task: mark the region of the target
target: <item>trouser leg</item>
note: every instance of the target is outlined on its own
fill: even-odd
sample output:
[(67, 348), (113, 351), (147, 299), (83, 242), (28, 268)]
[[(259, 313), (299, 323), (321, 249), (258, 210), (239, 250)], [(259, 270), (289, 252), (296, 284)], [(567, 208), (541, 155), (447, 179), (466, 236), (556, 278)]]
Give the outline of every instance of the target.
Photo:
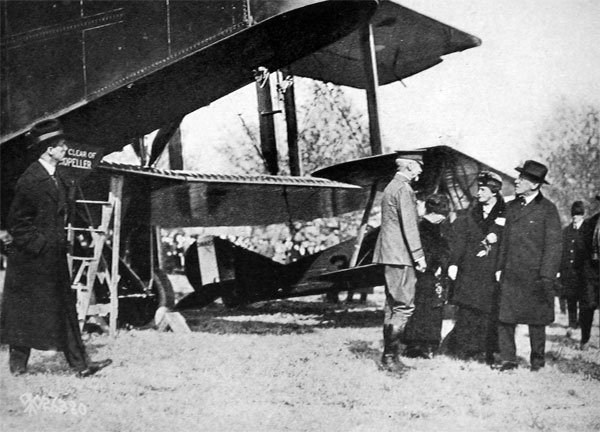
[(546, 335), (545, 326), (541, 325), (529, 325), (529, 332), (531, 351), (530, 359), (530, 363), (532, 367), (543, 367), (545, 364), (545, 339)]
[(384, 323), (383, 329), (384, 341), (384, 350), (382, 358), (382, 363), (385, 368), (391, 371), (400, 371), (405, 367), (398, 358), (400, 343), (404, 333), (407, 323), (415, 308), (414, 303), (416, 276), (414, 268), (406, 266), (385, 266), (386, 296)]
[(590, 339), (591, 334), (591, 330), (595, 309), (587, 308), (580, 308), (580, 316), (579, 321), (580, 319), (581, 333), (581, 345), (586, 344)]
[(392, 325), (398, 329), (398, 331), (403, 332), (406, 326), (407, 321), (413, 313), (415, 308), (414, 302), (415, 296), (416, 274), (414, 268), (409, 266), (385, 266), (386, 294), (384, 325)]
[(494, 359), (494, 353), (497, 353), (499, 349), (498, 346), (498, 321), (495, 314), (491, 312), (491, 314), (487, 316), (487, 331), (485, 344), (486, 362), (489, 364), (493, 363)]
[(502, 363), (507, 362), (516, 363), (517, 361), (516, 355), (515, 332), (516, 324), (499, 323), (498, 328), (499, 344), (500, 352), (500, 356)]
[(81, 371), (86, 369), (89, 361), (85, 346), (82, 340), (75, 308), (73, 308), (67, 312), (65, 327), (66, 337), (66, 346), (63, 352), (68, 363), (74, 370)]
[(560, 312), (563, 314), (565, 314), (567, 310), (566, 303), (566, 299), (564, 296), (560, 296), (559, 298), (559, 302)]
[(568, 322), (568, 326), (572, 328), (576, 328), (577, 326), (578, 321), (577, 312), (577, 308), (578, 304), (577, 299), (569, 298), (567, 298), (567, 302)]
[(21, 374), (27, 371), (27, 364), (30, 354), (31, 350), (29, 347), (10, 345), (9, 348), (9, 366), (11, 374)]

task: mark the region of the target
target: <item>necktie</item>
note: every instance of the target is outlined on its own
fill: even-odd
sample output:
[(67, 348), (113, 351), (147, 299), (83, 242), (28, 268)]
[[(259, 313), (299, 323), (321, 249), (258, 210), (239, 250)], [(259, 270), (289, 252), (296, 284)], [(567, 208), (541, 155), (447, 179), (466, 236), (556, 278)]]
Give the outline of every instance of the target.
[(519, 202), (521, 207), (524, 207), (526, 205), (526, 201), (524, 197), (523, 196), (519, 196)]

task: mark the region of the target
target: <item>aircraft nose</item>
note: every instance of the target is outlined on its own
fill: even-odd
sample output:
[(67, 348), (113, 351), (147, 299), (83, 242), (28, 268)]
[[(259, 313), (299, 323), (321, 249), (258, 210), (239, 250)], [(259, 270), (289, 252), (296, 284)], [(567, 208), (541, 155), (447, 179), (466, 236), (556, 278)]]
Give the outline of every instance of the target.
[(479, 38), (470, 34), (460, 31), (461, 30), (452, 29), (450, 38), (452, 46), (458, 51), (462, 51), (468, 49), (480, 46), (482, 44), (482, 40)]

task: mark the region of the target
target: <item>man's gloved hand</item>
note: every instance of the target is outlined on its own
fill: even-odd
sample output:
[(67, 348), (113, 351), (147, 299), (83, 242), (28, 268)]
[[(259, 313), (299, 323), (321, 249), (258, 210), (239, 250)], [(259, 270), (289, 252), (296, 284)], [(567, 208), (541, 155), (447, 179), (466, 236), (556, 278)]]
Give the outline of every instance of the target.
[(420, 272), (425, 272), (426, 268), (427, 270), (427, 265), (424, 257), (417, 260), (416, 261), (416, 270)]
[(459, 268), (455, 265), (450, 265), (447, 272), (450, 279), (455, 280), (456, 280), (458, 269)]

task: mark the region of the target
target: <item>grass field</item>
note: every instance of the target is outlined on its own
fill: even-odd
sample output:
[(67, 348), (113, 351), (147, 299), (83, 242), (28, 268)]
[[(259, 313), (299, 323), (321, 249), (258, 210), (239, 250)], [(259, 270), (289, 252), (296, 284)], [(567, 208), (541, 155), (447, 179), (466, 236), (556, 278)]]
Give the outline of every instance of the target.
[[(401, 431), (600, 431), (600, 354), (597, 316), (590, 350), (578, 351), (578, 331), (572, 340), (564, 336), (566, 317), (557, 313), (557, 322), (548, 328), (547, 367), (538, 373), (529, 372), (527, 327), (518, 326), (518, 351), (522, 366), (517, 370), (501, 374), (480, 363), (459, 361), (440, 356), (430, 360), (404, 360), (414, 368), (401, 377), (383, 372), (376, 367), (381, 351), (382, 293), (378, 288), (367, 305), (328, 305), (314, 298), (263, 303), (233, 311), (216, 304), (204, 310), (185, 312), (192, 334), (138, 330), (120, 331), (116, 338), (92, 335), (87, 343), (93, 358), (111, 357), (115, 363), (92, 378), (78, 379), (71, 374), (61, 354), (33, 352), (29, 374), (15, 378), (8, 373), (6, 346), (0, 352), (0, 431), (13, 431)], [(444, 321), (444, 333), (451, 329), (451, 320)]]

